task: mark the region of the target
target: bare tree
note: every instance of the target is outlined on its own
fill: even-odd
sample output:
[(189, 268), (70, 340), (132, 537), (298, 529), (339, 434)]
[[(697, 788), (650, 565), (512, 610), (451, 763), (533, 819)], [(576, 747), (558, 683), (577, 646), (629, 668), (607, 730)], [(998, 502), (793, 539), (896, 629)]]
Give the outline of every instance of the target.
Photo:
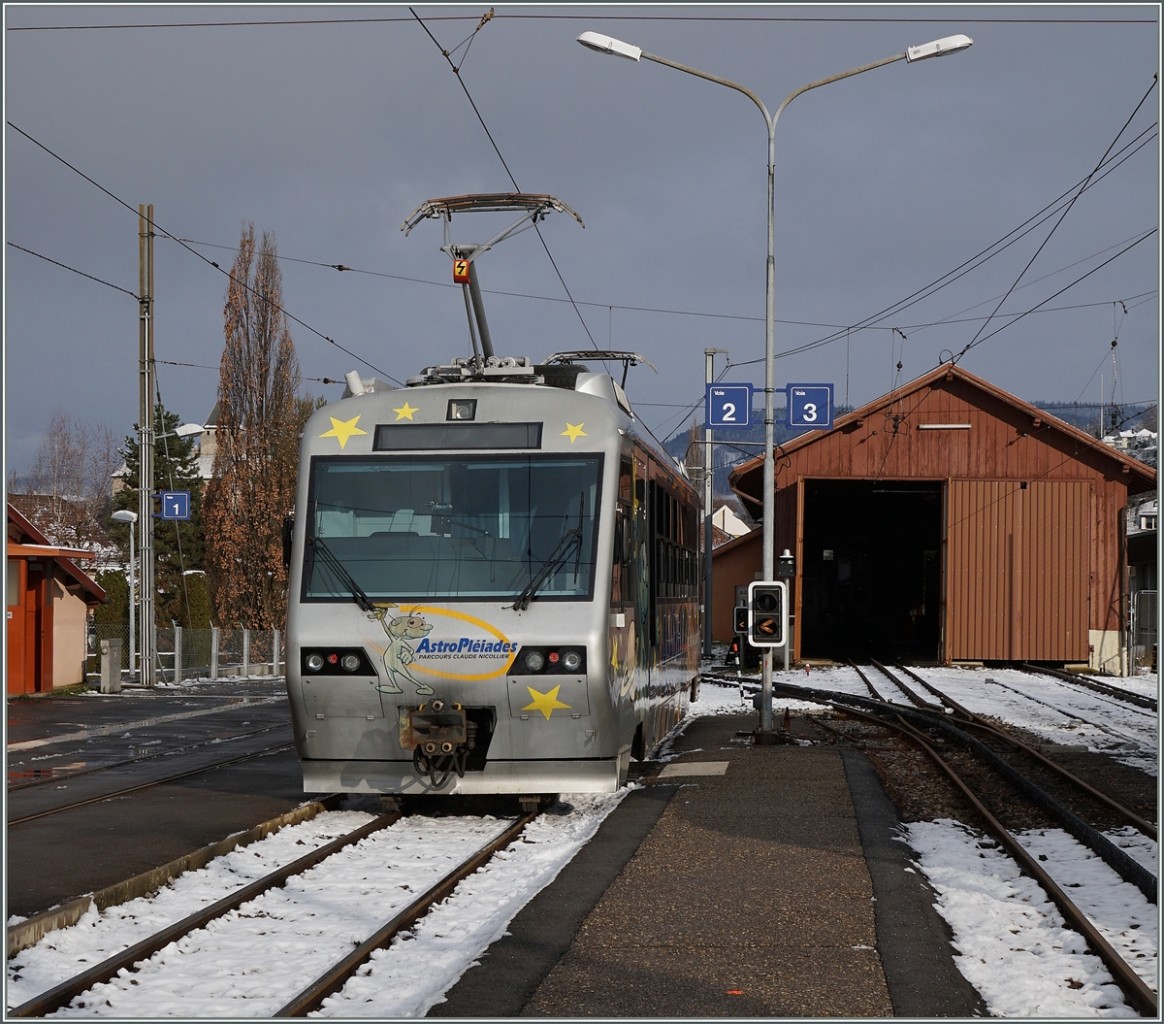
[(224, 311), (225, 345), (220, 364), (215, 463), (203, 504), (207, 567), (215, 616), (219, 625), (270, 628), (282, 623), (285, 611), (286, 572), (282, 562), (281, 523), (293, 505), (298, 437), (303, 420), (299, 367), (282, 302), (281, 275), (273, 236), (265, 232), (257, 249), (253, 224), (244, 229), (232, 271)]
[(59, 412), (52, 417), (40, 446), (35, 464), (25, 483), (30, 500), (20, 504), (30, 518), (53, 542), (68, 546), (87, 546), (102, 539), (112, 502), (111, 477), (122, 461), (112, 429), (103, 425), (93, 426)]

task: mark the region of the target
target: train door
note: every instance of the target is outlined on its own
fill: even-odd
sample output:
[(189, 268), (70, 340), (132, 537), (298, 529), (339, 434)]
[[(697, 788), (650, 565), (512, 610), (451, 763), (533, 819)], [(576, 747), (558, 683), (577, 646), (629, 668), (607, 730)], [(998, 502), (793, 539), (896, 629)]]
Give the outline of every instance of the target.
[(634, 522), (634, 484), (633, 459), (625, 456), (620, 459), (616, 510), (614, 550), (612, 559), (611, 607), (614, 612), (632, 613), (635, 593), (634, 552), (635, 527)]

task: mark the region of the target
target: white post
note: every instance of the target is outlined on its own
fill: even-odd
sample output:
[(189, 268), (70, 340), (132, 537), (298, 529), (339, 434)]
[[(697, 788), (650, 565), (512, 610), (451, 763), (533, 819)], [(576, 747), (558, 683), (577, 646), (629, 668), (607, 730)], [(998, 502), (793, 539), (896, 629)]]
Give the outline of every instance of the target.
[(128, 574), (129, 590), (129, 679), (133, 679), (136, 666), (136, 634), (137, 582), (136, 570), (135, 535), (139, 514), (129, 510), (117, 510), (111, 515), (112, 521), (129, 524), (129, 570)]

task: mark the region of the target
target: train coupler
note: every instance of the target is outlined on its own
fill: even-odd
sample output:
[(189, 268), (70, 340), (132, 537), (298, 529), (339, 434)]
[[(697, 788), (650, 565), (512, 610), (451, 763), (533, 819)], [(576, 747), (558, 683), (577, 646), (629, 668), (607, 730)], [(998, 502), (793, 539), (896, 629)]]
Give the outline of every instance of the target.
[(434, 698), (416, 708), (400, 710), (400, 747), (413, 750), (414, 770), (436, 787), (443, 786), (451, 775), (464, 776), (469, 752), (474, 746), (476, 727), (468, 718), (462, 705)]
[(415, 708), (403, 708), (400, 713), (400, 743), (402, 748), (422, 751), (429, 756), (452, 754), (458, 747), (467, 746), (469, 739), (469, 723), (463, 707), (457, 703), (451, 703), (439, 698), (435, 698)]

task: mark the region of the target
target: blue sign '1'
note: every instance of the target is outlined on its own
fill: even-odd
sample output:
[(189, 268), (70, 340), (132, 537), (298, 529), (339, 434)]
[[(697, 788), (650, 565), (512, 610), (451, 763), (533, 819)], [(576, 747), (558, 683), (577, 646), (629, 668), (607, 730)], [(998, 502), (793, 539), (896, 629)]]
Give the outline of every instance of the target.
[(191, 519), (190, 502), (190, 491), (171, 491), (161, 493), (160, 497), (161, 503), (161, 519), (166, 520), (187, 520)]

